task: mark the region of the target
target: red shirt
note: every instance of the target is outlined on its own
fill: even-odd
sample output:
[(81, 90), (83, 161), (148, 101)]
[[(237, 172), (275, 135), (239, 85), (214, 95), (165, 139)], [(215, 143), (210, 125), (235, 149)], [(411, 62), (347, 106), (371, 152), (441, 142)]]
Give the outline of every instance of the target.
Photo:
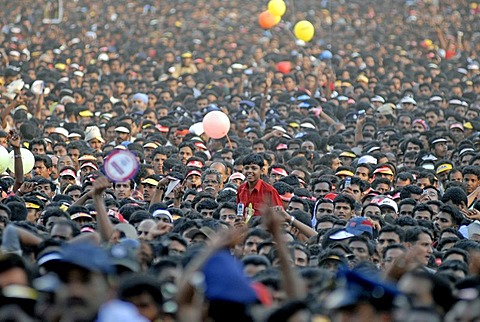
[(251, 193), (249, 191), (248, 183), (244, 183), (238, 188), (237, 197), (236, 199), (237, 203), (243, 203), (245, 207), (245, 213), (248, 208), (251, 203), (254, 210), (254, 216), (261, 216), (260, 209), (263, 204), (270, 201), (272, 204), (272, 206), (283, 206), (282, 201), (277, 191), (270, 185), (263, 181), (264, 180), (259, 179)]

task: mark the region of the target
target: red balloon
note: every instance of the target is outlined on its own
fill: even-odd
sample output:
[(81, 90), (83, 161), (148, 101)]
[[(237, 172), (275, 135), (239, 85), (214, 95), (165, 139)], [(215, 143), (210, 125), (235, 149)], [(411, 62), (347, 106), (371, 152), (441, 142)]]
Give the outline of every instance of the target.
[(291, 62), (289, 61), (281, 61), (276, 64), (276, 67), (277, 71), (282, 72), (280, 73), (286, 74), (290, 73), (292, 66)]
[(268, 11), (264, 11), (259, 15), (259, 19), (258, 20), (260, 26), (264, 29), (269, 29), (276, 25), (275, 19), (275, 16), (270, 12)]

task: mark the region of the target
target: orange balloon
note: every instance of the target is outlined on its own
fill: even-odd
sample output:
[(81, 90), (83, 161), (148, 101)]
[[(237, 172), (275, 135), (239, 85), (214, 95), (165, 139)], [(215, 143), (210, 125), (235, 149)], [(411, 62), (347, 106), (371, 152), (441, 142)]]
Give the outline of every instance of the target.
[(259, 16), (259, 17), (258, 21), (260, 26), (264, 29), (269, 29), (276, 25), (276, 20), (274, 15), (268, 11), (263, 11)]

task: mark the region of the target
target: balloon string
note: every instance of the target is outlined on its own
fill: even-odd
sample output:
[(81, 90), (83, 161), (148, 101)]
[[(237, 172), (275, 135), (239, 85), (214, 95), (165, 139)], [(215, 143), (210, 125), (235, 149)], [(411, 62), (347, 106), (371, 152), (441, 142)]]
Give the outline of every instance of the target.
[(228, 135), (228, 133), (226, 136), (230, 149), (233, 150), (233, 146), (231, 141)]

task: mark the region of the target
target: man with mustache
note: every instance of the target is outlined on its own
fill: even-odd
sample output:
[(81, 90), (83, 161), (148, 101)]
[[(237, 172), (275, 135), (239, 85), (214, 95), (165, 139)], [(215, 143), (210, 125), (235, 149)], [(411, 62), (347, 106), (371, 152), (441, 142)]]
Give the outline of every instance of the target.
[(202, 190), (211, 193), (216, 199), (219, 189), (220, 191), (223, 187), (223, 183), (221, 174), (216, 170), (214, 169), (208, 169), (203, 173), (202, 178)]

